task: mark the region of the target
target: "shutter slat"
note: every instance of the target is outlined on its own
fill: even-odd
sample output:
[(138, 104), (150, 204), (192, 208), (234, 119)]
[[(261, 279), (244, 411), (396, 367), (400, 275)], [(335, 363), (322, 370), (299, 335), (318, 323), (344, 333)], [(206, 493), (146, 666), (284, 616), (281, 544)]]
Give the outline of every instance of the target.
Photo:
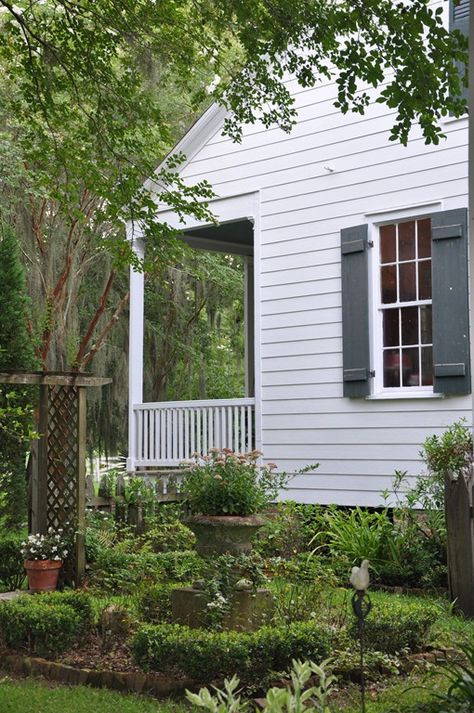
[(460, 2), (456, 4), (453, 3), (453, 20), (455, 23), (465, 19), (469, 19), (469, 10), (470, 0), (460, 0)]
[(469, 323), (468, 282), (467, 219), (467, 208), (434, 213), (431, 218), (432, 228), (433, 339), (434, 391), (438, 393), (453, 394), (470, 393)]
[[(469, 37), (469, 18), (470, 0), (461, 0), (458, 4), (454, 4), (454, 0), (450, 0), (450, 15), (449, 13), (450, 20), (449, 27), (450, 31), (454, 30), (458, 30), (463, 33), (467, 37)], [(458, 63), (457, 63), (460, 73), (466, 72), (466, 67)], [(465, 86), (463, 94), (467, 104), (468, 98), (468, 90)]]
[(463, 235), (462, 226), (458, 224), (458, 225), (443, 226), (432, 228), (432, 240), (438, 240), (458, 238), (462, 238)]
[(343, 334), (343, 392), (345, 397), (363, 397), (369, 395), (370, 391), (369, 373), (370, 369), (369, 310), (368, 249), (368, 225), (361, 225), (341, 230), (342, 310)]
[(452, 376), (465, 376), (466, 370), (466, 365), (463, 363), (459, 363), (455, 364), (434, 364), (434, 372), (435, 376), (441, 377)]

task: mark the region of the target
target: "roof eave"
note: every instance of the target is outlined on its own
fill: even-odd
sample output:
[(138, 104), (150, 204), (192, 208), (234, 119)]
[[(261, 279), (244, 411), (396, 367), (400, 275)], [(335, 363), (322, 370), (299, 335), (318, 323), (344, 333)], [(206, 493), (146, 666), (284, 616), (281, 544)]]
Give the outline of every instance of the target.
[[(214, 102), (192, 125), (186, 133), (167, 155), (163, 161), (158, 166), (155, 171), (155, 175), (159, 173), (161, 169), (166, 167), (168, 161), (171, 156), (181, 153), (185, 155), (186, 159), (179, 167), (178, 172), (181, 172), (189, 163), (197, 153), (216, 132), (223, 124), (228, 112), (225, 108)], [(155, 182), (154, 177), (150, 177), (145, 181), (144, 186), (148, 191), (153, 191)]]

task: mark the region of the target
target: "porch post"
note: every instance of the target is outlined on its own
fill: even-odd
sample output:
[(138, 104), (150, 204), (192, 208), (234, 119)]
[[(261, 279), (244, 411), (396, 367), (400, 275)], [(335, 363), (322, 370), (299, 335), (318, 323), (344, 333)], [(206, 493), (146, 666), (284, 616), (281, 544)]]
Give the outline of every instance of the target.
[[(469, 263), (470, 283), (470, 347), (471, 369), (471, 379), (473, 379), (474, 370), (474, 83), (472, 79), (474, 71), (474, 14), (471, 3), (469, 19), (469, 48), (468, 75), (470, 79), (468, 90), (468, 114), (470, 118), (468, 125), (468, 216)], [(471, 428), (474, 428), (474, 387), (471, 386), (472, 411), (471, 418)]]
[[(130, 273), (129, 336), (129, 408), (128, 447), (127, 470), (132, 472), (135, 468), (136, 448), (136, 425), (133, 410), (133, 405), (143, 403), (143, 348), (144, 316), (144, 274), (135, 270), (131, 266)], [(140, 259), (144, 257), (144, 248), (142, 239), (134, 239), (133, 248)]]
[(245, 393), (246, 397), (253, 397), (255, 394), (255, 362), (254, 333), (255, 329), (254, 324), (254, 301), (255, 297), (254, 282), (254, 265), (253, 258), (246, 256), (244, 259), (244, 311), (245, 336)]

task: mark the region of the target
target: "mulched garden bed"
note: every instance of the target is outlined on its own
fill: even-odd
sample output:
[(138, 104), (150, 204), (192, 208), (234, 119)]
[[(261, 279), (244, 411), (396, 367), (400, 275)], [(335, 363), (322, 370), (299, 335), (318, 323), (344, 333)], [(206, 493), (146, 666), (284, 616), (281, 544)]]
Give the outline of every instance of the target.
[(133, 661), (132, 651), (126, 642), (114, 642), (105, 650), (101, 638), (95, 635), (91, 634), (59, 657), (61, 663), (76, 667), (94, 669), (108, 669), (120, 672), (137, 672), (141, 670)]

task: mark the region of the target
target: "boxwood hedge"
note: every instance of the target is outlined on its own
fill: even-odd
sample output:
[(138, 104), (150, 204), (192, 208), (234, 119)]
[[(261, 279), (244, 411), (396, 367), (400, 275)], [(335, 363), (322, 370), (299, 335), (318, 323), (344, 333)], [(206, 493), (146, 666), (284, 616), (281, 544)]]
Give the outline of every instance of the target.
[[(368, 615), (365, 626), (365, 645), (370, 649), (390, 654), (407, 649), (416, 650), (424, 645), (431, 626), (441, 614), (438, 607), (427, 601), (415, 600), (411, 598), (391, 596), (389, 601), (377, 601)], [(357, 627), (354, 623), (351, 629), (352, 636), (357, 637)]]
[(41, 655), (59, 654), (72, 646), (81, 635), (88, 631), (92, 623), (92, 609), (89, 596), (84, 593), (66, 592), (30, 596), (25, 594), (13, 601), (0, 601), (0, 640), (11, 648)]
[(217, 681), (237, 673), (241, 681), (247, 683), (258, 683), (271, 671), (282, 671), (289, 668), (293, 659), (310, 659), (316, 662), (326, 658), (330, 649), (330, 630), (311, 622), (299, 622), (286, 627), (263, 627), (253, 633), (227, 631), (219, 632), (190, 628), (176, 624), (142, 625), (133, 638), (133, 650), (136, 661), (145, 670), (173, 673), (178, 672), (201, 681)]

